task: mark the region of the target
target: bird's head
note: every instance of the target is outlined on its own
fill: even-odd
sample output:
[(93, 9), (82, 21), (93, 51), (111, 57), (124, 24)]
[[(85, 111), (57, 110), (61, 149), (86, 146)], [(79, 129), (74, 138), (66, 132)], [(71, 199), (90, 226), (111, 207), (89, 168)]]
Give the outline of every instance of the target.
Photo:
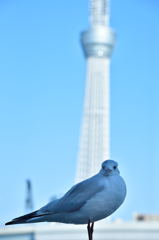
[(100, 173), (105, 176), (111, 175), (115, 175), (120, 173), (118, 169), (118, 163), (112, 160), (107, 160), (102, 163)]

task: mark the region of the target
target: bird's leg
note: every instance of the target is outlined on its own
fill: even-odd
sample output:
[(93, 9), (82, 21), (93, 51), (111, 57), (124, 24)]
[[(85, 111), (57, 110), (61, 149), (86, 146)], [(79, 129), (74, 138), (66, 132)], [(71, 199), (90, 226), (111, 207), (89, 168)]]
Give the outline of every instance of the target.
[(91, 240), (91, 236), (90, 227), (90, 221), (89, 219), (87, 227), (88, 235), (88, 239)]
[(92, 238), (93, 240), (93, 235), (94, 227), (94, 223), (93, 221), (91, 225), (91, 230)]
[(93, 234), (94, 226), (94, 222), (91, 223), (89, 219), (87, 227), (88, 234), (88, 238), (89, 240), (93, 240)]
[(88, 239), (91, 240), (90, 235), (90, 221), (89, 219), (87, 227), (88, 235)]

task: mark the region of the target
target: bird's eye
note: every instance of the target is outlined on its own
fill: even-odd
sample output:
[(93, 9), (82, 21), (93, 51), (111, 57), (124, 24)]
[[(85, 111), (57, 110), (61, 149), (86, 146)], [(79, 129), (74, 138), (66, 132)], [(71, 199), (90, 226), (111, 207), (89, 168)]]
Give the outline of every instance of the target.
[(118, 167), (116, 166), (112, 167), (115, 169)]

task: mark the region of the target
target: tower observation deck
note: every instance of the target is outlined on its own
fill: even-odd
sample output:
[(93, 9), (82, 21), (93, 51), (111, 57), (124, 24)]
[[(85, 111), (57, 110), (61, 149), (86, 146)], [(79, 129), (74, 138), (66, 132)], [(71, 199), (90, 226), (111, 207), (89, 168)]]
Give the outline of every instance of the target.
[(109, 26), (109, 0), (90, 0), (90, 15), (89, 17), (90, 25), (89, 29), (81, 34), (81, 40), (82, 46), (87, 63), (86, 86), (84, 105), (84, 110), (82, 122), (80, 141), (77, 166), (76, 177), (75, 181), (78, 182), (98, 172), (102, 161), (103, 161), (109, 158), (110, 144), (109, 127), (110, 129), (109, 118), (109, 111), (110, 107), (109, 96), (109, 83), (110, 59), (112, 51), (114, 45), (115, 37), (113, 32)]

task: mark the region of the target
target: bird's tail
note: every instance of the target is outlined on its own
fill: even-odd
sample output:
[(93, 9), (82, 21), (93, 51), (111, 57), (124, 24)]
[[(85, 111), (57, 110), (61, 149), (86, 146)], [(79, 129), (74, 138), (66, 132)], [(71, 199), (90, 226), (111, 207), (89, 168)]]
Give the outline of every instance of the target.
[(20, 224), (27, 223), (36, 222), (40, 222), (40, 218), (45, 215), (43, 214), (38, 214), (38, 211), (34, 211), (34, 212), (21, 216), (12, 220), (12, 221), (5, 223), (5, 225)]

